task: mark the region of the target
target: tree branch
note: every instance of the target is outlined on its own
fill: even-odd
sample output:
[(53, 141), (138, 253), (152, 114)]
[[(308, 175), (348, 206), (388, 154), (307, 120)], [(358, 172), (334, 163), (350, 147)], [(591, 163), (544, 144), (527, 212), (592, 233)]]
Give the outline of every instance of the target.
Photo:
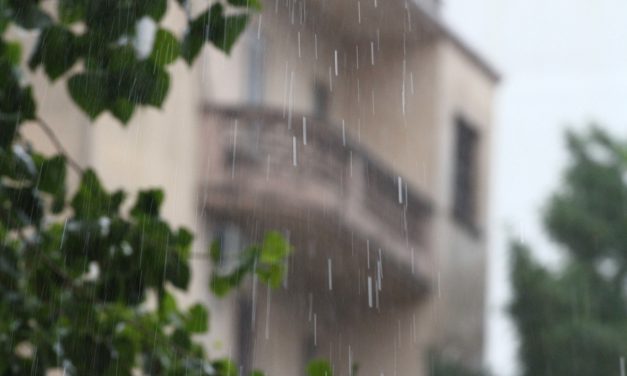
[(82, 167), (73, 159), (64, 147), (50, 126), (42, 119), (38, 117), (35, 119), (35, 123), (38, 124), (53, 144), (57, 150), (66, 160), (70, 166), (74, 169), (77, 174), (82, 175), (84, 171)]

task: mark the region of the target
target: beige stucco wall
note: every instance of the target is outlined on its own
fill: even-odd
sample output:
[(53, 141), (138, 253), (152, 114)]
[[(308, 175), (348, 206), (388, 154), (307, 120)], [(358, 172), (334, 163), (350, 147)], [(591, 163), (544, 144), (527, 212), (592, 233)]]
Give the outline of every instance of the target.
[[(438, 156), (438, 194), (434, 196), (438, 213), (435, 220), (436, 261), (438, 272), (438, 295), (435, 299), (434, 310), (438, 318), (435, 322), (438, 334), (437, 342), (450, 356), (459, 358), (472, 366), (479, 367), (482, 359), (487, 247), (486, 243), (489, 163), (489, 156), (492, 128), (492, 101), (496, 83), (486, 77), (486, 73), (482, 70), (450, 40), (445, 40), (438, 47), (439, 62), (438, 67), (439, 74), (438, 127), (438, 143), (441, 147)], [(453, 219), (453, 196), (455, 129), (455, 118), (461, 116), (473, 125), (479, 136), (479, 161), (477, 181), (478, 206), (476, 223), (480, 234), (473, 234)]]
[[(348, 40), (333, 34), (326, 25), (292, 23), (288, 10), (279, 6), (277, 14), (272, 3), (260, 17), (255, 17), (247, 40), (239, 45), (228, 62), (215, 53), (209, 53), (209, 79), (214, 87), (206, 98), (213, 103), (231, 105), (246, 103), (247, 82), (231, 76), (247, 77), (251, 43), (263, 43), (263, 106), (283, 110), (287, 119), (291, 113), (313, 113), (313, 86), (317, 80), (329, 89), (330, 105), (330, 118), (338, 127), (344, 121), (348, 134), (430, 199), (434, 205), (433, 230), (433, 254), (437, 261), (430, 275), (434, 288), (430, 302), (411, 309), (421, 315), (421, 331), (428, 334), (420, 349), (423, 353), (431, 342), (440, 345), (449, 353), (475, 365), (479, 365), (482, 351), (486, 251), (485, 232), (479, 237), (471, 235), (452, 220), (453, 161), (455, 140), (455, 116), (462, 115), (477, 127), (480, 134), (480, 162), (478, 224), (485, 231), (486, 217), (488, 163), (491, 126), (492, 99), (495, 83), (469, 56), (443, 35), (403, 40)], [(388, 320), (382, 318), (376, 326), (369, 325), (356, 349), (373, 339), (367, 333), (387, 333)], [(397, 368), (401, 375), (417, 366), (408, 362), (406, 367)], [(294, 116), (291, 125), (300, 127), (301, 119)], [(334, 72), (336, 50), (338, 55), (338, 73)], [(347, 333), (357, 333), (362, 329), (345, 328)], [(374, 66), (371, 60), (371, 41), (374, 47)]]

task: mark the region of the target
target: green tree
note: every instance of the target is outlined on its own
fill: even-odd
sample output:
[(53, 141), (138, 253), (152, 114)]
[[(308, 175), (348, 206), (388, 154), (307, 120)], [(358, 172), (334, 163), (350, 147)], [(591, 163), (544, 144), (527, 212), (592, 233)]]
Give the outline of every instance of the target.
[[(37, 33), (38, 40), (26, 61), (30, 70), (42, 69), (50, 80), (65, 80), (71, 99), (92, 119), (107, 111), (126, 125), (137, 106), (160, 107), (166, 98), (171, 78), (167, 67), (180, 57), (191, 65), (206, 42), (228, 53), (246, 25), (250, 10), (260, 8), (257, 0), (226, 0), (190, 17), (184, 30), (169, 30), (160, 23), (169, 8), (178, 7), (189, 14), (188, 0), (59, 0), (55, 2), (36, 0), (0, 0), (0, 375), (44, 375), (53, 368), (69, 375), (130, 375), (137, 371), (152, 375), (237, 375), (236, 366), (227, 359), (210, 359), (192, 337), (208, 330), (208, 311), (201, 303), (181, 310), (171, 292), (186, 290), (190, 279), (189, 261), (193, 236), (186, 228), (172, 228), (159, 213), (165, 195), (158, 188), (138, 192), (129, 210), (122, 210), (127, 194), (122, 191), (108, 192), (92, 169), (84, 169), (73, 162), (37, 110), (37, 102), (23, 66), (22, 42), (10, 39), (16, 27)], [(208, 282), (216, 293), (223, 295), (253, 272), (273, 287), (279, 284), (290, 247), (280, 235), (269, 232), (262, 243), (242, 251), (240, 263), (228, 271), (217, 269)], [(58, 147), (58, 154), (49, 158), (37, 152), (22, 134), (22, 126), (27, 123), (38, 124)], [(154, 41), (147, 54), (142, 54), (137, 43), (140, 22), (148, 20), (157, 26)], [(65, 183), (69, 169), (79, 176), (79, 185), (71, 195)], [(218, 265), (221, 258), (220, 244), (214, 244), (208, 254)], [(152, 310), (149, 297), (154, 296)]]
[(430, 362), (429, 367), (429, 376), (487, 376), (491, 375), (487, 371), (471, 369), (461, 362), (452, 359), (437, 351), (431, 351), (429, 359)]
[(564, 262), (559, 271), (552, 271), (540, 265), (532, 256), (529, 246), (519, 241), (512, 242), (513, 294), (510, 310), (519, 334), (520, 344), (519, 354), (523, 375), (535, 376), (548, 375), (608, 375), (620, 373), (620, 358), (627, 355), (627, 302), (626, 298), (627, 246), (627, 153), (627, 142), (613, 139), (599, 128), (592, 127), (585, 133), (567, 133), (567, 143), (571, 160), (559, 190), (550, 198), (544, 218), (546, 230), (564, 253)]

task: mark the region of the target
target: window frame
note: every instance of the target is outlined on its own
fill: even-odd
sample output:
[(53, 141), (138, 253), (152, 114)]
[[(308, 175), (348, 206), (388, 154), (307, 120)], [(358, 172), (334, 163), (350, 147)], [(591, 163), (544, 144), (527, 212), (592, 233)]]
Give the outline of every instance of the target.
[(481, 135), (477, 127), (465, 117), (462, 115), (457, 115), (454, 119), (453, 169), (452, 188), (452, 215), (456, 223), (460, 225), (475, 236), (480, 236), (479, 220), (480, 202), (480, 185), (481, 167), (480, 163), (481, 143)]

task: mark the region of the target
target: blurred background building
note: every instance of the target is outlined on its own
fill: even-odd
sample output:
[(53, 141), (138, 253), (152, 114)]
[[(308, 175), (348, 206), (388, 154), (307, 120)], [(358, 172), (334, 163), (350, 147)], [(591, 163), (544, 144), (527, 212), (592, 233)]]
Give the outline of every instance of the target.
[[(163, 111), (144, 110), (125, 129), (104, 115), (93, 125), (70, 106), (63, 86), (40, 80), (37, 89), (45, 114), (75, 158), (97, 169), (111, 189), (120, 185), (129, 189), (157, 185), (166, 188), (165, 214), (174, 223), (195, 228), (197, 253), (204, 252), (211, 241), (217, 238), (233, 256), (248, 243), (261, 240), (265, 231), (274, 229), (284, 233), (294, 248), (283, 287), (272, 291), (252, 281), (235, 296), (223, 299), (212, 298), (208, 287), (210, 264), (206, 258), (194, 259), (192, 292), (181, 300), (205, 301), (212, 308), (211, 335), (204, 339), (211, 354), (232, 356), (245, 371), (256, 366), (273, 375), (298, 375), (309, 360), (319, 357), (330, 359), (337, 375), (350, 375), (355, 364), (363, 375), (425, 375), (432, 348), (477, 369), (481, 365), (483, 340), (489, 152), (493, 92), (499, 76), (440, 21), (438, 1), (358, 0), (327, 1), (278, 0), (266, 2), (229, 58), (209, 49), (191, 72), (181, 62), (174, 66), (172, 88)], [(182, 14), (170, 14), (170, 22), (177, 23)]]

